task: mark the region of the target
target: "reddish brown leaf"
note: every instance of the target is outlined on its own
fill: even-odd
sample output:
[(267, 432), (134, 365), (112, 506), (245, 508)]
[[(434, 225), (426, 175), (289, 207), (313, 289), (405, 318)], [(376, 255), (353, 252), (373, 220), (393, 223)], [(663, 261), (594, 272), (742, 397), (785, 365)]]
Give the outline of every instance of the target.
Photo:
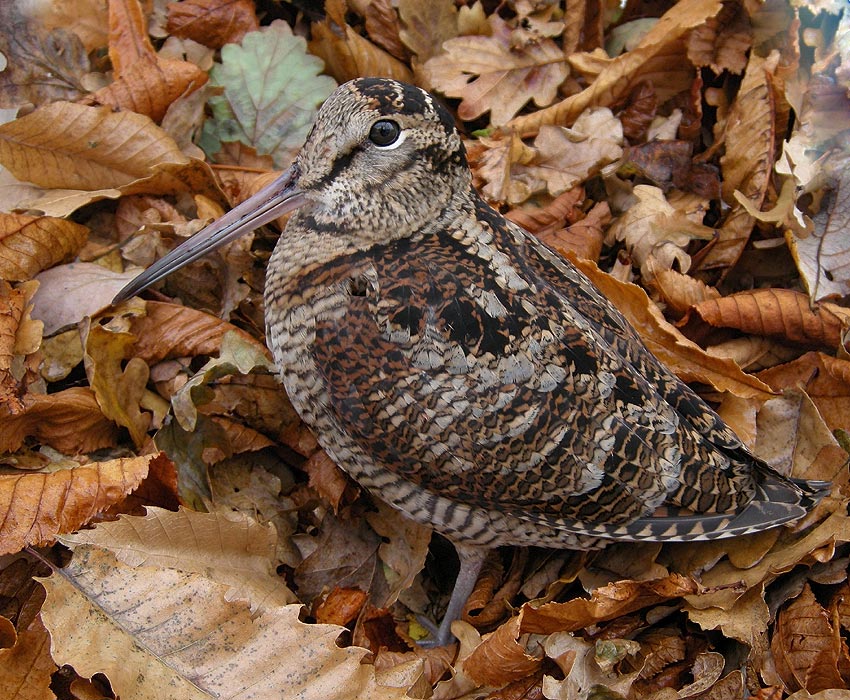
[(0, 554), (14, 553), (29, 544), (42, 545), (50, 541), (58, 534), (72, 532), (91, 520), (97, 513), (122, 500), (137, 487), (148, 472), (148, 465), (155, 455), (147, 455), (69, 468), (47, 474), (39, 473), (0, 476)]
[(30, 279), (40, 272), (63, 261), (72, 259), (80, 250), (87, 240), (89, 229), (71, 221), (50, 217), (0, 213), (0, 278), (11, 281), (20, 281)]
[(524, 643), (519, 638), (525, 630), (520, 617), (514, 617), (509, 621), (502, 625), (481, 644), (464, 661), (464, 669), (480, 685), (500, 687), (507, 683), (535, 673), (541, 665), (543, 657), (539, 647), (533, 651), (527, 650)]
[(41, 443), (45, 443), (66, 454), (77, 454), (91, 451), (116, 444), (118, 436), (118, 427), (103, 415), (91, 389), (84, 387), (74, 387), (52, 394), (29, 394), (23, 398), (23, 412), (13, 416), (0, 416), (0, 452), (12, 452), (20, 448), (28, 437)]
[(344, 626), (352, 622), (358, 615), (368, 599), (367, 593), (358, 589), (336, 587), (328, 595), (316, 608), (314, 612), (317, 622), (321, 623), (336, 624)]
[(258, 30), (259, 26), (254, 4), (248, 0), (183, 0), (167, 4), (168, 14), (166, 29), (169, 33), (182, 38), (187, 38), (209, 47), (217, 49), (228, 43), (239, 43), (246, 33)]

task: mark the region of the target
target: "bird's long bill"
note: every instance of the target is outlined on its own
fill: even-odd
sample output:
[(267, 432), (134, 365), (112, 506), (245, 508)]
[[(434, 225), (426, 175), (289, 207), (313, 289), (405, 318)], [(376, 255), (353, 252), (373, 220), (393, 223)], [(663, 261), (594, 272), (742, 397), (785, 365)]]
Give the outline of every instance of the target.
[(138, 293), (178, 269), (242, 235), (259, 227), (304, 204), (305, 196), (297, 189), (298, 171), (294, 166), (286, 170), (272, 183), (190, 238), (159, 260), (124, 287), (114, 298), (113, 303), (118, 303)]

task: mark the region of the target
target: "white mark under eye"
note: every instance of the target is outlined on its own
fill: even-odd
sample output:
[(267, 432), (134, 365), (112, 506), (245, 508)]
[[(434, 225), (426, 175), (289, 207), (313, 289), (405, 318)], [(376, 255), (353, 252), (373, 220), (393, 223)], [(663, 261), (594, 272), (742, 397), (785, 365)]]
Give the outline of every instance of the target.
[(407, 134), (407, 130), (402, 130), (399, 135), (397, 139), (392, 143), (388, 145), (384, 146), (378, 145), (373, 143), (374, 147), (382, 151), (393, 150), (399, 147), (406, 140)]

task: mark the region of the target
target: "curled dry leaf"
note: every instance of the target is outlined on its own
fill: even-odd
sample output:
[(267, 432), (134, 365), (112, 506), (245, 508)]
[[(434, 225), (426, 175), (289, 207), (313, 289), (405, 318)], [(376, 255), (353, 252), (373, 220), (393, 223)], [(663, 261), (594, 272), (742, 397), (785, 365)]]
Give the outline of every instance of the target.
[(542, 651), (538, 647), (533, 651), (529, 650), (520, 638), (521, 617), (515, 616), (484, 639), (464, 661), (464, 669), (477, 684), (487, 686), (500, 687), (510, 682), (534, 673), (539, 669), (543, 659)]
[(398, 14), (391, 0), (366, 0), (366, 6), (357, 10), (364, 16), (366, 31), (370, 39), (395, 57), (403, 61), (409, 58), (409, 53), (403, 44), (400, 35), (401, 28)]
[(831, 349), (839, 348), (843, 330), (850, 326), (850, 311), (840, 306), (824, 303), (812, 309), (807, 295), (791, 290), (774, 288), (748, 291), (700, 302), (693, 307), (693, 311), (704, 321), (715, 327), (735, 328), (749, 334), (778, 337), (794, 343), (810, 346), (824, 346)]
[(37, 284), (33, 282), (26, 282), (13, 289), (5, 280), (0, 279), (0, 422), (6, 415), (18, 413), (24, 410), (24, 406), (20, 399), (20, 395), (26, 393), (27, 385), (33, 381), (28, 375), (30, 368), (26, 363), (27, 356), (33, 356), (40, 348), (42, 336), (42, 324), (38, 321), (30, 318), (30, 301), (36, 291)]
[(22, 398), (23, 411), (13, 416), (0, 416), (0, 453), (17, 451), (29, 437), (40, 443), (46, 444), (65, 454), (79, 454), (115, 445), (118, 440), (118, 430), (115, 424), (104, 416), (92, 390), (86, 387), (74, 387), (50, 394), (28, 394)]
[(671, 574), (664, 578), (647, 581), (637, 581), (629, 580), (612, 583), (594, 590), (589, 599), (576, 599), (563, 603), (548, 603), (535, 607), (525, 603), (520, 612), (521, 631), (543, 634), (555, 632), (570, 632), (672, 599), (699, 593), (703, 588), (692, 579), (678, 574)]
[(295, 700), (321, 700), (349, 698), (353, 700), (404, 700), (406, 688), (417, 678), (412, 669), (399, 688), (378, 685), (373, 666), (360, 663), (366, 651), (355, 647), (343, 649), (334, 643), (344, 628), (335, 625), (307, 624), (300, 622), (301, 604), (270, 608), (254, 618), (245, 602), (226, 600), (227, 587), (197, 573), (187, 573), (161, 566), (133, 568), (123, 564), (106, 550), (79, 544), (70, 565), (41, 581), (49, 593), (42, 614), (52, 638), (52, 653), (58, 664), (71, 664), (80, 675), (106, 674), (116, 694), (126, 697), (162, 696), (163, 687), (182, 700), (205, 700), (212, 696), (236, 697), (250, 692), (257, 697), (286, 697)]
[(0, 278), (11, 281), (20, 281), (30, 279), (40, 272), (76, 255), (86, 242), (89, 231), (86, 227), (67, 220), (50, 217), (0, 213)]
[(663, 80), (653, 81), (661, 102), (689, 87), (693, 79), (694, 70), (687, 59), (684, 38), (690, 30), (718, 14), (722, 6), (721, 0), (682, 0), (665, 13), (635, 48), (608, 62), (588, 88), (544, 109), (512, 119), (509, 126), (525, 136), (535, 133), (545, 124), (570, 124), (589, 106), (612, 106), (619, 100), (625, 98), (636, 85), (645, 80), (653, 80), (653, 75), (660, 71), (664, 74)]
[(260, 29), (254, 4), (248, 0), (184, 0), (180, 2), (170, 2), (167, 7), (168, 15), (166, 29), (169, 33), (182, 38), (187, 38), (211, 48), (220, 48), (228, 43), (239, 43), (247, 33)]
[(33, 690), (37, 688), (48, 688), (51, 681), (51, 675), (58, 669), (50, 654), (50, 638), (40, 616), (36, 616), (26, 627), (17, 629), (14, 644), (8, 648), (0, 648), (0, 666), (4, 670), (0, 677), (0, 692), (3, 697), (16, 700), (36, 700), (37, 695), (21, 694), (21, 689)]
[(457, 114), (462, 120), (470, 121), (489, 111), (491, 124), (504, 125), (531, 99), (539, 106), (549, 105), (554, 99), (558, 88), (569, 74), (563, 52), (551, 39), (545, 38), (518, 40), (510, 26), (495, 14), (490, 17), (492, 36), (466, 36), (447, 40), (443, 44), (443, 52), (425, 62), (424, 73), (429, 83), (448, 96), (462, 98)]
[(121, 501), (140, 484), (148, 472), (148, 464), (155, 455), (125, 458), (64, 469), (50, 473), (28, 473), (20, 475), (1, 475), (0, 481), (0, 555), (17, 552), (27, 545), (42, 545), (51, 541), (56, 535), (76, 530), (88, 522), (98, 513)]

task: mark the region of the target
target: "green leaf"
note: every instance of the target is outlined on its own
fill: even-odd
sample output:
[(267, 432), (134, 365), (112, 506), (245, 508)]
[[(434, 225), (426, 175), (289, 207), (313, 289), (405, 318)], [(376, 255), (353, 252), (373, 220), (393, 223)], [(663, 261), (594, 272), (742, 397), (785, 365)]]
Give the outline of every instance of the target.
[(335, 80), (320, 74), (324, 66), (320, 59), (307, 53), (305, 39), (294, 35), (285, 21), (275, 21), (269, 26), (245, 36), (241, 45), (228, 44), (222, 48), (222, 63), (214, 65), (210, 73), (210, 84), (224, 88), (223, 94), (212, 97), (208, 102), (214, 117), (205, 122), (200, 144), (209, 157), (220, 150), (222, 142), (238, 141), (252, 147), (260, 154), (271, 154), (276, 167), (287, 167), (305, 139), (318, 107), (336, 87)]

